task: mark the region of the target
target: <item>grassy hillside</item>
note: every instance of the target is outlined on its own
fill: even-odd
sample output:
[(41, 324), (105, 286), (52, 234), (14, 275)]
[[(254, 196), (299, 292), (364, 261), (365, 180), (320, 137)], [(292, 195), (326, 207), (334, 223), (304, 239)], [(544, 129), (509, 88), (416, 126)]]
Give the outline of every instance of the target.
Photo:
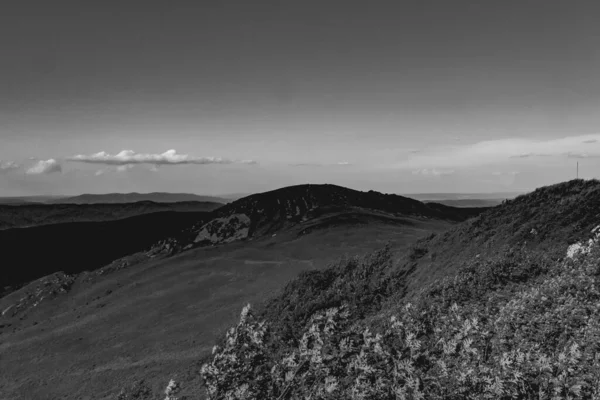
[(115, 399), (121, 388), (133, 385), (138, 393), (151, 392), (147, 399), (165, 398), (161, 395), (171, 375), (186, 382), (186, 390), (193, 393), (200, 392), (197, 361), (210, 355), (213, 344), (238, 318), (241, 307), (248, 302), (258, 304), (278, 293), (285, 284), (304, 270), (325, 268), (344, 255), (363, 254), (384, 246), (387, 241), (392, 240), (392, 254), (402, 254), (414, 240), (433, 231), (443, 231), (452, 225), (448, 222), (435, 220), (412, 220), (411, 224), (393, 224), (372, 219), (360, 224), (337, 226), (321, 226), (308, 234), (298, 235), (300, 228), (249, 242), (237, 242), (219, 246), (195, 249), (164, 259), (155, 259), (107, 274), (85, 273), (71, 281), (60, 275), (42, 279), (0, 300), (0, 312), (12, 306), (0, 320), (0, 356), (2, 367), (0, 378), (0, 393), (12, 398), (35, 399)]
[[(563, 398), (594, 399), (600, 397), (600, 252), (597, 244), (600, 219), (600, 182), (577, 180), (540, 189), (513, 199), (441, 234), (431, 235), (415, 244), (411, 250), (399, 256), (386, 248), (362, 259), (345, 259), (328, 269), (304, 273), (289, 283), (281, 293), (255, 312), (245, 307), (238, 325), (232, 328), (201, 371), (211, 398), (252, 399), (299, 399), (308, 397), (322, 399), (397, 399)], [(568, 247), (581, 240), (585, 245)]]

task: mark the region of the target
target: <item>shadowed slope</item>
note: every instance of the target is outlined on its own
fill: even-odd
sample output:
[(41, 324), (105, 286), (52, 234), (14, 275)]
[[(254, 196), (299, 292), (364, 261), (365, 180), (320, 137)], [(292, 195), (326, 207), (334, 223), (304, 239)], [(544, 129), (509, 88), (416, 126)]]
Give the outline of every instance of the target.
[(4, 261), (0, 281), (0, 294), (7, 290), (7, 286), (17, 287), (30, 281), (55, 272), (61, 271), (71, 274), (94, 270), (105, 265), (118, 258), (146, 249), (159, 240), (174, 234), (193, 222), (208, 217), (206, 212), (175, 212), (169, 211), (152, 213), (109, 222), (83, 222), (58, 224), (27, 228), (6, 229), (0, 231), (0, 243), (2, 243), (2, 256)]

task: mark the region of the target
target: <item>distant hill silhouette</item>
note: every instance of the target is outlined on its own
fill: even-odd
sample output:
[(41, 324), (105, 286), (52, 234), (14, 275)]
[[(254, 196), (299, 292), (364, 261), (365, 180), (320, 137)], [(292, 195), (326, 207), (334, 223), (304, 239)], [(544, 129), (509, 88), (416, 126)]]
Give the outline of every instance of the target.
[(230, 202), (230, 200), (223, 198), (211, 196), (205, 196), (186, 193), (167, 193), (163, 192), (143, 193), (131, 192), (133, 193), (118, 193), (96, 194), (84, 194), (76, 196), (56, 199), (48, 202), (55, 204), (59, 203), (64, 204), (84, 204), (131, 203), (143, 201), (150, 201), (159, 203), (187, 202), (191, 201), (220, 203), (224, 204)]
[(449, 199), (447, 200), (424, 200), (423, 203), (436, 203), (443, 204), (448, 206), (457, 207), (493, 207), (498, 205), (502, 203), (505, 199)]
[(45, 204), (33, 203), (13, 205), (0, 205), (0, 229), (19, 228), (62, 223), (75, 222), (110, 221), (150, 213), (168, 211), (191, 212), (208, 212), (219, 208), (223, 204), (211, 202), (196, 202), (158, 203), (147, 201), (132, 203), (94, 204)]
[(0, 204), (36, 204), (49, 202), (53, 201), (57, 201), (68, 196), (13, 196), (11, 197), (0, 197)]
[(436, 201), (459, 200), (502, 200), (514, 198), (525, 193), (526, 192), (489, 192), (487, 193), (425, 193), (403, 194), (404, 196), (421, 201)]

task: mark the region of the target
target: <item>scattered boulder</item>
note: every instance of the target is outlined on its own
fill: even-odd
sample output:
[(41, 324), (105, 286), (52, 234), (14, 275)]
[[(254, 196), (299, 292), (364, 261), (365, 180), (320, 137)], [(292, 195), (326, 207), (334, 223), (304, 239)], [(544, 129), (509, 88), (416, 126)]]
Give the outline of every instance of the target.
[(34, 281), (0, 300), (0, 309), (1, 311), (0, 318), (10, 318), (23, 313), (39, 305), (42, 301), (46, 301), (57, 297), (68, 292), (75, 280), (75, 278), (62, 272), (57, 272)]

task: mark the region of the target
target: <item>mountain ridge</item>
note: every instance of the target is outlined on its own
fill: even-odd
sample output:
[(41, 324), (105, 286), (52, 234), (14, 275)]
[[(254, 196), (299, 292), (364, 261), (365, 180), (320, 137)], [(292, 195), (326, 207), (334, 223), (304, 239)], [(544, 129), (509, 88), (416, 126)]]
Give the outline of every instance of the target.
[(364, 192), (330, 184), (305, 184), (285, 187), (270, 191), (251, 195), (224, 205), (213, 212), (211, 220), (200, 225), (196, 224), (169, 243), (185, 250), (198, 246), (225, 243), (237, 240), (252, 240), (257, 238), (270, 236), (332, 213), (342, 214), (346, 212), (368, 214), (374, 210), (392, 220), (403, 217), (426, 219), (437, 219), (458, 222), (481, 213), (486, 208), (454, 207), (436, 203), (426, 204), (416, 200), (393, 194), (385, 194), (373, 191)]

